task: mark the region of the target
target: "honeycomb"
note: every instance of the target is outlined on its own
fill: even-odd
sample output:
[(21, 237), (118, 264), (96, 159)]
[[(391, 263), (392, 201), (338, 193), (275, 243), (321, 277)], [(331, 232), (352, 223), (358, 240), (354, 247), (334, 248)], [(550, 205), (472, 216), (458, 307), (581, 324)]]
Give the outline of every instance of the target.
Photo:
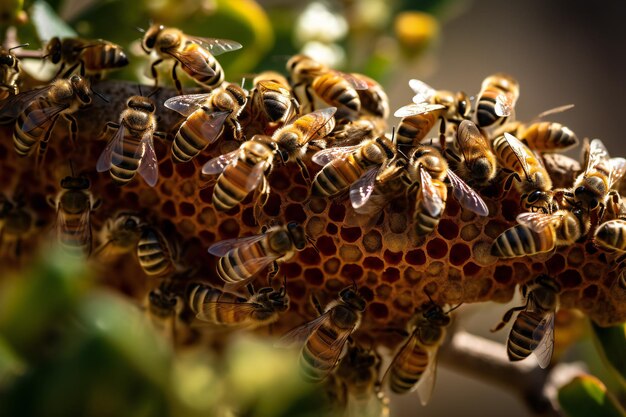
[[(431, 299), (440, 304), (475, 303), (485, 301), (508, 302), (518, 285), (546, 272), (561, 285), (560, 307), (579, 309), (602, 326), (626, 321), (626, 289), (617, 283), (621, 265), (614, 255), (596, 248), (590, 240), (564, 247), (544, 255), (511, 259), (497, 259), (489, 254), (492, 241), (502, 232), (513, 225), (520, 208), (516, 190), (502, 196), (499, 179), (479, 191), (491, 211), (489, 217), (480, 217), (462, 208), (453, 197), (449, 197), (444, 214), (435, 231), (423, 242), (416, 243), (409, 232), (411, 223), (410, 203), (401, 199), (394, 201), (385, 211), (380, 221), (370, 230), (354, 225), (349, 199), (310, 197), (309, 187), (296, 164), (277, 165), (270, 175), (271, 192), (261, 219), (254, 219), (253, 193), (229, 212), (218, 212), (212, 205), (213, 182), (200, 174), (200, 167), (212, 157), (233, 150), (239, 144), (225, 138), (190, 163), (172, 164), (168, 141), (156, 141), (160, 178), (155, 188), (148, 187), (139, 176), (122, 188), (114, 185), (107, 172), (96, 173), (95, 164), (107, 141), (100, 138), (105, 122), (117, 120), (127, 97), (137, 93), (136, 84), (117, 82), (99, 82), (92, 87), (110, 100), (109, 104), (96, 98), (90, 107), (77, 113), (79, 136), (77, 143), (70, 143), (63, 120), (56, 126), (44, 164), (36, 168), (31, 158), (18, 158), (13, 150), (11, 125), (0, 126), (0, 180), (2, 191), (10, 197), (19, 192), (35, 219), (35, 232), (23, 237), (20, 256), (4, 247), (4, 268), (20, 267), (38, 248), (45, 250), (44, 237), (54, 227), (55, 212), (47, 203), (48, 197), (58, 194), (60, 180), (70, 174), (70, 159), (75, 172), (91, 179), (91, 193), (103, 203), (92, 215), (92, 228), (96, 236), (106, 220), (120, 210), (139, 212), (149, 223), (158, 227), (169, 240), (178, 242), (180, 257), (186, 271), (175, 278), (181, 282), (200, 280), (222, 285), (215, 272), (215, 258), (206, 252), (213, 242), (260, 233), (261, 226), (295, 221), (301, 223), (318, 250), (309, 245), (290, 261), (281, 265), (277, 277), (286, 276), (291, 306), (274, 328), (277, 332), (316, 316), (309, 301), (311, 295), (322, 296), (323, 303), (335, 298), (338, 291), (354, 282), (368, 303), (359, 334), (376, 339), (377, 331), (385, 327), (403, 328), (415, 309)], [(132, 253), (111, 260), (90, 259), (102, 283), (139, 299), (156, 284), (145, 277)], [(175, 91), (162, 89), (153, 97), (158, 104), (159, 130), (173, 132), (181, 120), (177, 114), (163, 107), (164, 100), (174, 95)], [(557, 161), (550, 167), (556, 184), (571, 184), (573, 173)], [(312, 176), (320, 167), (307, 162)], [(267, 285), (266, 277), (260, 276), (256, 286)], [(379, 343), (387, 343), (391, 339), (384, 337)]]

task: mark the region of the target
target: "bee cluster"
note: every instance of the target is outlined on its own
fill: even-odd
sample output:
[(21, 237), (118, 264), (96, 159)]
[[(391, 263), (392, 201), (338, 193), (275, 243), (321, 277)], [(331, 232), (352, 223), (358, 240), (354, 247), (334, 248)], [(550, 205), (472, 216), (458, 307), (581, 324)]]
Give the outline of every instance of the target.
[[(84, 257), (107, 285), (143, 300), (150, 319), (178, 345), (199, 344), (227, 329), (287, 330), (304, 317), (313, 318), (285, 334), (278, 344), (302, 347), (300, 361), (305, 380), (324, 383), (335, 402), (351, 409), (388, 409), (380, 382), (399, 394), (417, 389), (423, 403), (428, 401), (434, 385), (436, 354), (451, 318), (442, 306), (489, 300), (508, 301), (519, 283), (525, 303), (507, 312), (496, 331), (519, 311), (507, 344), (510, 360), (521, 360), (534, 353), (542, 367), (549, 365), (553, 344), (554, 313), (557, 307), (578, 308), (603, 325), (625, 320), (626, 285), (622, 266), (626, 243), (626, 212), (618, 189), (626, 168), (625, 158), (610, 158), (600, 139), (587, 141), (583, 166), (559, 153), (578, 144), (577, 136), (562, 124), (541, 120), (568, 106), (545, 112), (527, 124), (513, 119), (519, 92), (518, 81), (503, 73), (486, 77), (475, 99), (462, 92), (439, 91), (416, 79), (408, 83), (415, 93), (414, 102), (395, 111), (399, 121), (388, 135), (389, 103), (382, 86), (364, 75), (339, 72), (301, 54), (287, 61), (287, 77), (270, 71), (256, 75), (250, 92), (242, 85), (227, 82), (215, 55), (242, 48), (236, 41), (192, 37), (176, 29), (155, 25), (145, 32), (142, 49), (159, 57), (150, 66), (157, 87), (157, 65), (169, 60), (178, 96), (166, 89), (156, 89), (146, 97), (129, 84), (91, 81), (129, 63), (121, 47), (108, 42), (55, 38), (48, 43), (45, 57), (60, 65), (56, 79), (45, 85), (20, 91), (18, 60), (9, 49), (0, 56), (2, 99), (0, 108), (3, 199), (0, 206), (3, 257), (15, 266), (36, 249), (43, 231), (52, 224), (59, 245), (70, 255)], [(383, 378), (376, 346), (400, 347)], [(185, 95), (176, 70), (182, 69), (203, 91)], [(67, 130), (58, 125), (60, 117), (68, 123)], [(433, 139), (428, 135), (440, 123)]]

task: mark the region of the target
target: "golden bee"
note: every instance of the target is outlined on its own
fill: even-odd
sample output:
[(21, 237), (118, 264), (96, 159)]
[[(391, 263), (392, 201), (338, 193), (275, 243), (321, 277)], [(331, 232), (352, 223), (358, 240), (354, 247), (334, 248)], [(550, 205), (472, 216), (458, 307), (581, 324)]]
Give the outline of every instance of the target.
[[(398, 146), (407, 147), (412, 147), (418, 145), (427, 135), (439, 120), (441, 120), (446, 111), (446, 107), (440, 104), (421, 103), (417, 104), (413, 103), (399, 108), (394, 114), (395, 117), (401, 118), (396, 134), (396, 139)], [(440, 136), (445, 135), (445, 123), (440, 123)]]
[(26, 156), (31, 154), (36, 144), (39, 149), (37, 159), (40, 163), (47, 150), (48, 143), (59, 117), (63, 117), (69, 124), (69, 136), (71, 141), (75, 143), (77, 132), (77, 120), (71, 115), (81, 108), (90, 104), (92, 100), (89, 81), (77, 75), (75, 75), (68, 79), (59, 79), (45, 87), (22, 93), (7, 100), (0, 111), (0, 120), (5, 122), (15, 121), (15, 129), (13, 135), (14, 148), (19, 156)]
[(323, 167), (314, 178), (312, 185), (312, 193), (322, 196), (331, 196), (339, 194), (351, 187), (364, 175), (371, 171), (375, 171), (388, 160), (393, 159), (396, 153), (395, 144), (385, 136), (381, 136), (375, 139), (366, 140), (357, 145), (341, 147), (333, 147), (319, 151), (312, 156), (312, 161)]
[(91, 253), (92, 243), (91, 218), (91, 212), (97, 209), (103, 200), (95, 199), (89, 190), (90, 186), (90, 180), (83, 176), (68, 176), (61, 180), (61, 184), (62, 191), (53, 199), (48, 200), (49, 204), (57, 210), (56, 225), (57, 240), (61, 248), (69, 254), (75, 256), (87, 256)]
[(594, 243), (598, 246), (603, 248), (620, 252), (626, 252), (626, 220), (622, 219), (616, 219), (607, 221), (599, 225), (594, 234)]
[(182, 86), (176, 72), (179, 65), (189, 76), (194, 81), (203, 87), (211, 90), (220, 86), (224, 79), (223, 71), (215, 56), (242, 48), (241, 44), (231, 40), (198, 37), (185, 34), (178, 29), (166, 27), (162, 25), (154, 24), (146, 31), (142, 41), (142, 49), (149, 55), (153, 50), (160, 57), (150, 65), (152, 76), (155, 80), (155, 87), (158, 86), (158, 76), (156, 67), (165, 60), (174, 60), (172, 75), (177, 90), (182, 93)]
[(252, 139), (241, 144), (238, 149), (212, 159), (203, 166), (202, 173), (206, 175), (219, 175), (213, 190), (212, 200), (215, 208), (224, 211), (228, 211), (237, 205), (251, 192), (258, 189), (259, 196), (255, 199), (255, 218), (259, 218), (261, 209), (264, 205), (270, 192), (270, 188), (267, 176), (273, 166), (273, 162), (276, 150), (276, 144), (268, 136), (255, 135)]
[(498, 168), (496, 158), (487, 139), (477, 126), (472, 122), (468, 120), (463, 120), (458, 127), (456, 135), (456, 144), (460, 152), (457, 165), (461, 177), (468, 179), (478, 184), (483, 185), (489, 182), (496, 176)]
[(252, 288), (248, 298), (242, 297), (205, 284), (198, 283), (189, 285), (186, 298), (191, 310), (195, 313), (198, 320), (216, 325), (244, 327), (249, 329), (270, 324), (278, 320), (281, 314), (289, 309), (289, 298), (286, 292), (286, 284), (277, 291), (271, 287), (260, 288), (256, 293)]
[(358, 95), (361, 103), (361, 111), (364, 117), (366, 115), (370, 115), (379, 119), (386, 120), (389, 116), (390, 110), (388, 97), (381, 85), (373, 79), (362, 74), (353, 73), (351, 76), (363, 82), (367, 85), (367, 88), (362, 88), (356, 89)]
[(157, 331), (164, 335), (169, 341), (176, 342), (176, 335), (177, 325), (180, 320), (179, 316), (183, 310), (184, 304), (180, 296), (170, 288), (168, 283), (164, 282), (157, 287), (150, 290), (146, 297), (145, 303), (145, 310), (148, 318)]
[(338, 299), (330, 302), (323, 311), (318, 301), (314, 300), (315, 305), (320, 315), (315, 319), (304, 324), (290, 331), (281, 338), (280, 345), (287, 346), (296, 343), (304, 343), (300, 356), (301, 374), (306, 381), (314, 383), (321, 382), (336, 369), (345, 351), (346, 343), (351, 335), (356, 331), (360, 324), (363, 313), (366, 307), (366, 302), (354, 287), (350, 286), (340, 291)]
[(250, 117), (261, 117), (271, 126), (284, 124), (298, 113), (299, 105), (296, 99), (292, 95), (290, 87), (287, 81), (282, 75), (269, 71), (256, 75), (253, 81), (254, 87), (250, 94), (250, 98), (249, 103), (252, 108)]
[(444, 105), (446, 107), (445, 120), (458, 122), (469, 117), (471, 112), (471, 102), (469, 96), (465, 93), (460, 91), (455, 93), (451, 91), (443, 90), (437, 90), (424, 82), (416, 79), (411, 79), (408, 84), (415, 94), (412, 101), (416, 104), (425, 103)]
[(158, 228), (149, 226), (142, 228), (141, 234), (136, 246), (136, 253), (139, 264), (145, 274), (152, 278), (162, 279), (170, 277), (181, 269), (177, 261), (178, 247), (171, 245), (169, 241)]
[(231, 131), (234, 139), (241, 140), (244, 134), (238, 119), (248, 99), (248, 91), (235, 84), (228, 83), (208, 94), (197, 94), (177, 96), (165, 101), (164, 106), (181, 114), (186, 119), (181, 125), (174, 139), (171, 152), (173, 161), (178, 163), (190, 161), (222, 135), (225, 127)]
[(150, 98), (141, 96), (133, 96), (128, 99), (126, 109), (121, 113), (119, 123), (107, 122), (106, 129), (113, 129), (114, 133), (99, 158), (96, 167), (98, 172), (109, 171), (112, 179), (118, 185), (122, 186), (130, 182), (138, 172), (151, 188), (158, 182), (158, 161), (154, 147), (153, 138), (165, 136), (161, 133), (156, 131), (157, 123), (155, 115), (156, 105)]
[(337, 119), (345, 118), (354, 119), (359, 113), (361, 109), (361, 102), (357, 90), (368, 90), (367, 82), (354, 76), (331, 69), (309, 57), (304, 55), (295, 55), (287, 61), (287, 66), (293, 91), (301, 106), (302, 113), (309, 113), (314, 110), (331, 106), (337, 107)]
[(433, 302), (429, 302), (417, 311), (408, 324), (409, 334), (406, 340), (395, 355), (383, 379), (387, 381), (392, 392), (400, 394), (417, 390), (422, 405), (426, 405), (431, 398), (436, 378), (437, 352), (445, 336), (445, 329), (449, 324), (451, 320), (448, 314), (444, 312), (442, 308)]
[(0, 192), (0, 242), (1, 248), (0, 253), (4, 253), (19, 259), (22, 251), (22, 243), (24, 239), (35, 232), (35, 218), (33, 213), (26, 207), (21, 194), (13, 202), (4, 194)]
[[(102, 76), (106, 71), (119, 69), (129, 64), (128, 59), (121, 46), (115, 44), (101, 39), (97, 40), (92, 40), (77, 38), (65, 38), (53, 37), (46, 45), (46, 53), (45, 58), (49, 58), (54, 65), (61, 63), (55, 78), (62, 74), (64, 78), (69, 76), (78, 68), (81, 76)], [(66, 66), (70, 68), (66, 72), (62, 73)]]
[(505, 132), (503, 136), (496, 137), (492, 144), (498, 163), (504, 171), (510, 173), (504, 188), (508, 190), (512, 181), (516, 179), (516, 187), (521, 195), (521, 206), (524, 211), (540, 211), (548, 214), (558, 209), (553, 199), (552, 184), (551, 178), (542, 163), (529, 148), (513, 136)]
[(482, 83), (481, 90), (477, 99), (475, 114), (477, 125), (483, 128), (505, 123), (513, 113), (516, 102), (519, 96), (519, 84), (512, 76), (502, 73), (499, 73), (488, 76)]
[(301, 225), (295, 222), (291, 222), (286, 225), (274, 226), (257, 235), (247, 237), (224, 240), (213, 244), (208, 250), (210, 254), (219, 257), (217, 264), (217, 272), (221, 279), (232, 287), (236, 288), (244, 286), (250, 282), (263, 270), (272, 263), (273, 265), (272, 275), (278, 271), (278, 264), (292, 259), (297, 253), (305, 248), (307, 240), (304, 230)]
[(117, 213), (111, 218), (107, 220), (101, 233), (102, 237), (101, 241), (103, 242), (99, 248), (94, 252), (98, 254), (105, 254), (113, 256), (120, 255), (134, 251), (140, 239), (145, 222), (137, 213), (121, 211)]
[(521, 286), (521, 290), (524, 301), (524, 305), (510, 309), (504, 315), (501, 322), (491, 331), (497, 331), (510, 321), (513, 313), (520, 311), (513, 325), (507, 341), (507, 353), (510, 361), (517, 361), (525, 359), (532, 353), (536, 358), (540, 367), (545, 368), (549, 366), (554, 346), (554, 322), (560, 288), (559, 284), (553, 279), (546, 275), (541, 275), (530, 282)]
[(606, 200), (611, 190), (620, 180), (626, 172), (626, 159), (622, 158), (610, 158), (607, 150), (602, 142), (598, 139), (593, 139), (589, 145), (586, 166), (583, 172), (575, 179), (573, 187), (571, 191), (565, 193), (571, 204), (575, 206), (579, 206), (587, 210), (592, 210), (599, 207), (601, 212), (599, 217), (602, 218), (602, 212), (604, 211)]
[(517, 221), (522, 225), (528, 227), (534, 232), (539, 234), (543, 233), (545, 229), (550, 228), (554, 229), (555, 240), (554, 241), (555, 247), (570, 245), (574, 243), (589, 232), (590, 226), (590, 222), (588, 214), (580, 208), (573, 208), (570, 210), (562, 209), (550, 214), (538, 212), (525, 212), (517, 216)]
[(4, 100), (11, 95), (15, 96), (19, 93), (18, 82), (19, 76), (21, 69), (19, 60), (15, 55), (11, 53), (12, 50), (18, 48), (29, 45), (25, 44), (23, 45), (19, 45), (6, 50), (0, 47), (0, 100)]

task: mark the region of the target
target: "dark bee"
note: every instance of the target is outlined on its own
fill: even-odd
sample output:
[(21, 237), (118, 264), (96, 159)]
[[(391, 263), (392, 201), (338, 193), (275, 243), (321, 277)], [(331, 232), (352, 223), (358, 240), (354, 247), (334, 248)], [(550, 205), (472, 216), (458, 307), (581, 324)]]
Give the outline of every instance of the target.
[(105, 40), (91, 40), (76, 38), (67, 38), (61, 39), (57, 37), (53, 37), (46, 45), (46, 56), (54, 64), (62, 63), (55, 77), (58, 77), (66, 67), (70, 67), (61, 77), (67, 77), (71, 74), (78, 68), (81, 76), (91, 76), (95, 75), (99, 77), (109, 70), (115, 70), (126, 66), (129, 62), (127, 57), (123, 50), (120, 46)]

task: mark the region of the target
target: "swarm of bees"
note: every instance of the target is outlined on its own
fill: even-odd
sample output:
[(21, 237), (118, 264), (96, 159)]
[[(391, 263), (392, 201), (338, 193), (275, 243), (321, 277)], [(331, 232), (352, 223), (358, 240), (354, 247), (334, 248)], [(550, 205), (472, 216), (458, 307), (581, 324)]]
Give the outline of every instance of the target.
[[(0, 121), (13, 136), (13, 154), (22, 166), (32, 157), (38, 171), (53, 163), (72, 172), (56, 184), (57, 193), (48, 199), (55, 212), (54, 238), (67, 253), (102, 266), (123, 260), (141, 270), (142, 309), (176, 347), (202, 339), (206, 328), (211, 336), (236, 329), (272, 330), (294, 324), (297, 315), (314, 316), (280, 337), (278, 346), (299, 346), (303, 379), (326, 386), (331, 400), (347, 415), (364, 415), (364, 409), (388, 416), (387, 388), (398, 394), (417, 390), (422, 403), (427, 404), (435, 383), (437, 353), (451, 318), (450, 298), (436, 286), (399, 281), (397, 285), (411, 288), (412, 307), (397, 314), (401, 339), (389, 367), (383, 372), (376, 342), (367, 349), (364, 337), (378, 325), (372, 317), (376, 301), (357, 272), (337, 272), (324, 262), (325, 273), (341, 276), (326, 300), (297, 284), (303, 268), (290, 267), (297, 260), (322, 269), (322, 261), (350, 248), (343, 243), (345, 228), (313, 229), (310, 221), (319, 201), (332, 203), (348, 226), (360, 228), (356, 240), (396, 233), (408, 237), (399, 262), (383, 246), (366, 251), (383, 267), (370, 267), (383, 277), (401, 263), (424, 267), (445, 255), (437, 252), (444, 221), (454, 217), (453, 209), (483, 225), (503, 211), (498, 202), (514, 198), (516, 225), (492, 235), (481, 260), (465, 261), (463, 272), (521, 261), (570, 246), (590, 246), (608, 261), (612, 280), (608, 286), (625, 292), (626, 278), (621, 273), (626, 251), (626, 209), (617, 188), (626, 170), (626, 158), (611, 158), (600, 139), (584, 140), (583, 170), (564, 187), (555, 188), (547, 156), (575, 146), (579, 139), (568, 127), (542, 119), (572, 106), (548, 110), (529, 123), (515, 121), (515, 106), (521, 89), (511, 75), (496, 73), (485, 78), (476, 96), (436, 89), (417, 79), (408, 83), (415, 94), (413, 102), (396, 110), (391, 134), (388, 127), (389, 101), (382, 87), (369, 77), (334, 70), (304, 55), (296, 55), (286, 62), (287, 76), (273, 72), (257, 74), (249, 91), (244, 84), (227, 82), (216, 55), (243, 47), (235, 41), (193, 36), (156, 24), (144, 32), (143, 50), (158, 57), (150, 65), (155, 91), (128, 97), (119, 117), (91, 130), (103, 132), (99, 138), (81, 133), (75, 115), (88, 114), (98, 95), (103, 107), (108, 100), (91, 87), (91, 82), (129, 63), (121, 47), (104, 40), (50, 39), (43, 57), (60, 66), (54, 81), (28, 90), (21, 85), (19, 60), (10, 49), (0, 52)], [(541, 367), (549, 366), (554, 342), (554, 319), (565, 278), (548, 273), (532, 278), (529, 273), (508, 286), (519, 283), (525, 303), (508, 311), (494, 330), (499, 330), (518, 312), (506, 346), (512, 362), (535, 354)], [(4, 255), (21, 258), (21, 242), (32, 238), (36, 215), (18, 192), (0, 198), (0, 235)], [(209, 210), (217, 218), (198, 239), (159, 218), (150, 196), (185, 191), (190, 183), (194, 199), (171, 209), (194, 213)], [(173, 81), (178, 94), (159, 95), (157, 65), (171, 60)], [(126, 196), (137, 189), (147, 191), (140, 198), (105, 201), (104, 189)], [(60, 117), (66, 121), (68, 141), (52, 140)], [(185, 95), (178, 69), (201, 88)], [(280, 201), (285, 196), (298, 202), (290, 219)], [(190, 168), (194, 174), (178, 184), (171, 177)], [(76, 174), (68, 154), (83, 154)], [(393, 214), (399, 212), (406, 227), (397, 232)], [(306, 195), (289, 194), (291, 183), (306, 189)], [(45, 157), (49, 148), (56, 149), (54, 162)], [(352, 271), (364, 271), (357, 256)], [(337, 234), (331, 247), (322, 238)], [(161, 116), (177, 121), (163, 124)], [(625, 318), (622, 308), (614, 320)]]

